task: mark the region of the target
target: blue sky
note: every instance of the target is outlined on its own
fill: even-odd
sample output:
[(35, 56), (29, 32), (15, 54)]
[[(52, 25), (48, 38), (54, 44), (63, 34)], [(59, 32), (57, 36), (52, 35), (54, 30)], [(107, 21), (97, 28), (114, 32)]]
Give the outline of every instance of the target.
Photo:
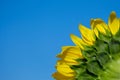
[(81, 23), (86, 26), (90, 27), (89, 23), (91, 18), (101, 18), (106, 22), (111, 11), (116, 11), (117, 14), (120, 18), (120, 1), (118, 0), (117, 1), (113, 0), (18, 0), (0, 0), (0, 80), (54, 80), (51, 78), (51, 74), (55, 71), (54, 67), (57, 59), (55, 56), (61, 51), (61, 47), (67, 45), (74, 45), (70, 39), (69, 35), (72, 33), (76, 34), (76, 35), (80, 36), (78, 28), (78, 25)]

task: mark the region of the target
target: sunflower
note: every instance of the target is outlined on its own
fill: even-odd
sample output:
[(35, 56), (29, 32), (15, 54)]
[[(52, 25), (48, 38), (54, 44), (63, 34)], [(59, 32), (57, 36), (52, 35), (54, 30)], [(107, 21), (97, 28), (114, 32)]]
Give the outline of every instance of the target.
[(75, 35), (71, 34), (70, 36), (75, 46), (66, 46), (62, 47), (62, 52), (56, 56), (61, 59), (59, 61), (58, 59), (56, 66), (57, 72), (53, 73), (52, 77), (53, 76), (56, 80), (120, 80), (120, 19), (116, 17), (116, 14), (113, 10), (113, 13), (112, 11), (108, 20), (108, 24), (106, 24), (103, 20), (99, 18), (95, 19), (91, 19), (90, 26), (91, 24), (91, 29), (87, 28), (84, 26), (80, 24), (79, 27), (80, 32), (81, 34), (81, 38), (80, 38)]

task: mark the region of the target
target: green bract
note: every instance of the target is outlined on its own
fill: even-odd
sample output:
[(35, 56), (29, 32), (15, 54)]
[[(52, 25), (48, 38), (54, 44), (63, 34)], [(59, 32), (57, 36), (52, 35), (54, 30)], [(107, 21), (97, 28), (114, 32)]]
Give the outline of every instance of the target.
[(116, 13), (114, 12), (113, 11), (110, 15), (108, 22), (108, 24), (107, 24), (102, 20), (100, 18), (96, 19), (91, 19), (90, 26), (91, 24), (91, 29), (87, 28), (84, 26), (80, 24), (79, 29), (81, 33), (81, 37), (83, 38), (80, 38), (72, 34), (70, 35), (73, 42), (74, 42), (75, 46), (67, 46), (62, 48), (62, 52), (56, 56), (61, 59), (57, 61), (57, 65), (56, 66), (57, 72), (54, 73), (53, 76), (56, 80), (120, 80), (120, 19), (116, 17)]
[(120, 30), (119, 30), (116, 35), (112, 36), (112, 34), (108, 36), (107, 34), (107, 36), (101, 33), (99, 33), (99, 38), (96, 37), (96, 41), (95, 41), (94, 45), (90, 46), (84, 46), (84, 50), (82, 50), (82, 54), (84, 58), (85, 59), (78, 59), (77, 61), (81, 63), (78, 65), (72, 65), (71, 68), (76, 71), (76, 80), (120, 80)]

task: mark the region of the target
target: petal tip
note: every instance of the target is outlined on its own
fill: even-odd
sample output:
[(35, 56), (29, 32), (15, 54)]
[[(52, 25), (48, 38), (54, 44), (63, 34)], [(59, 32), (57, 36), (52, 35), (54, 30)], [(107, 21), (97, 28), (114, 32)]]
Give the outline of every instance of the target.
[(90, 22), (90, 26), (94, 21), (94, 20), (95, 19), (91, 18)]
[(81, 24), (79, 24), (79, 27), (80, 33), (82, 29), (87, 28)]
[(73, 37), (75, 35), (71, 34), (70, 33), (70, 37)]
[(116, 12), (114, 11), (112, 11), (111, 14), (113, 15), (114, 14), (115, 16)]
[(116, 18), (116, 13), (117, 12), (113, 11), (110, 13), (110, 17), (111, 19)]

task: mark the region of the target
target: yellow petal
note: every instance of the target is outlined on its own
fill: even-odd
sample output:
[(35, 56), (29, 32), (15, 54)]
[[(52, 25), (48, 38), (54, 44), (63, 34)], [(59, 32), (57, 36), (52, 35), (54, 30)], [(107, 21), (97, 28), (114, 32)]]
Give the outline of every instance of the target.
[(66, 50), (72, 47), (75, 47), (73, 46), (63, 46), (62, 48), (62, 52), (57, 55), (58, 58), (63, 58), (63, 57), (62, 53)]
[(106, 23), (100, 19), (95, 19), (93, 20), (92, 18), (91, 22), (91, 26), (93, 30), (97, 37), (98, 37), (99, 32), (104, 33), (102, 34), (106, 34), (106, 30), (110, 31), (109, 30), (109, 29)]
[(99, 35), (97, 28), (94, 27), (95, 20), (93, 19), (92, 18), (90, 23), (91, 27), (98, 38), (98, 33)]
[(120, 28), (120, 17), (119, 19), (119, 30)]
[(81, 31), (83, 41), (87, 43), (89, 45), (93, 45), (93, 44), (95, 41), (95, 39), (93, 31), (89, 29), (82, 25), (80, 25), (79, 27), (80, 33)]
[(112, 34), (115, 35), (118, 31), (120, 27), (119, 19), (116, 17), (116, 13), (115, 12), (111, 12), (108, 22), (109, 28)]
[(70, 47), (63, 52), (62, 54), (66, 56), (64, 57), (71, 57), (71, 59), (73, 59), (82, 58), (82, 54), (80, 48), (77, 46), (73, 46), (71, 47)]
[(51, 75), (57, 80), (74, 80), (74, 77), (70, 77), (66, 76), (63, 75), (58, 72), (55, 72), (55, 73)]
[(58, 57), (65, 61), (66, 63), (70, 65), (75, 64), (73, 65), (77, 64), (76, 65), (79, 63), (75, 60), (78, 59), (82, 59), (83, 58), (80, 48), (77, 46), (73, 46), (69, 47), (57, 56)]
[(70, 68), (71, 67), (66, 64), (62, 64), (57, 66), (56, 67), (57, 71), (61, 74), (68, 77), (73, 77), (75, 74), (75, 72)]
[(68, 49), (68, 48), (75, 47), (73, 46), (63, 46), (62, 48), (62, 52)]
[(79, 63), (77, 61), (73, 60), (58, 60), (57, 63), (57, 65), (65, 64), (70, 65), (77, 65)]
[(63, 65), (61, 64), (66, 64), (65, 61), (61, 60), (58, 60), (56, 66)]
[(72, 34), (70, 36), (72, 40), (75, 44), (76, 45), (78, 46), (82, 49), (84, 49), (83, 45), (85, 45), (85, 42), (84, 44), (83, 40), (76, 36)]

